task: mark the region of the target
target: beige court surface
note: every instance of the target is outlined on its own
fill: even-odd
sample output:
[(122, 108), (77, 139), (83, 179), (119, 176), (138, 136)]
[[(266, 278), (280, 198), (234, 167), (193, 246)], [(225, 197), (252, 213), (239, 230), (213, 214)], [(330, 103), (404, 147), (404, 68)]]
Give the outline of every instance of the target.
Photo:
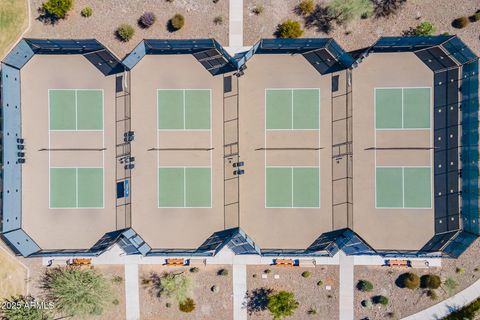
[[(212, 76), (192, 55), (147, 55), (130, 71), (131, 128), (136, 134), (130, 147), (136, 163), (131, 178), (131, 226), (153, 249), (196, 249), (213, 233), (231, 227), (239, 226), (263, 249), (305, 249), (324, 232), (350, 227), (375, 249), (392, 250), (418, 250), (434, 235), (434, 204), (420, 208), (407, 207), (386, 208), (378, 205), (376, 185), (378, 168), (398, 168), (406, 175), (410, 167), (430, 168), (433, 160), (432, 133), (429, 128), (378, 130), (375, 124), (376, 88), (433, 88), (433, 73), (411, 53), (370, 54), (352, 73), (353, 96), (344, 98), (346, 72), (340, 73), (340, 92), (332, 93), (332, 74), (322, 76), (300, 55), (253, 55), (242, 78), (232, 77), (235, 96), (228, 98), (224, 94), (224, 78), (231, 75)], [(115, 76), (105, 77), (82, 56), (60, 56), (37, 55), (21, 70), (22, 100), (22, 134), (26, 141), (28, 160), (22, 168), (22, 227), (44, 249), (88, 249), (106, 233), (117, 229), (115, 181), (118, 168), (115, 150)], [(51, 89), (101, 90), (103, 102), (103, 130), (82, 130), (50, 131), (49, 93)], [(77, 189), (81, 168), (103, 168), (103, 206), (94, 208), (52, 208), (49, 168), (76, 168)], [(354, 176), (344, 185), (337, 179), (347, 167), (345, 156), (336, 158), (333, 146), (346, 139), (348, 135), (339, 121), (347, 101), (352, 101), (353, 165), (348, 172)], [(226, 142), (237, 140), (239, 161), (244, 162), (245, 173), (238, 178), (233, 173), (232, 160), (226, 161)], [(305, 117), (295, 99), (310, 102), (311, 116)], [(163, 124), (160, 115), (164, 111), (172, 119)], [(290, 118), (283, 117), (277, 105), (285, 109)], [(351, 204), (347, 206), (337, 206), (345, 200)], [(198, 113), (197, 106), (205, 111)]]

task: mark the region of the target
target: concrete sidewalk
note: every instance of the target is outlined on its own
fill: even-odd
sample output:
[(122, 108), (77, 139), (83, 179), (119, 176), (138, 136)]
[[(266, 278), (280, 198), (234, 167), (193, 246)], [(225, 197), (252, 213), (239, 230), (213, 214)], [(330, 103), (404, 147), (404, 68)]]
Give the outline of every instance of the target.
[(339, 254), (340, 265), (339, 288), (339, 320), (350, 320), (354, 319), (354, 311), (353, 307), (354, 299), (354, 256), (347, 256), (341, 251), (337, 254)]
[(125, 279), (126, 305), (126, 320), (136, 320), (140, 319), (139, 294), (139, 281), (138, 264), (125, 264)]
[(243, 0), (230, 0), (229, 3), (229, 47), (243, 47)]
[(246, 284), (247, 279), (246, 264), (233, 264), (233, 276), (232, 274), (233, 281), (233, 309), (234, 307), (233, 314), (234, 312), (233, 320), (247, 320), (247, 310), (245, 306), (244, 308), (244, 303), (246, 295), (247, 289), (247, 282)]

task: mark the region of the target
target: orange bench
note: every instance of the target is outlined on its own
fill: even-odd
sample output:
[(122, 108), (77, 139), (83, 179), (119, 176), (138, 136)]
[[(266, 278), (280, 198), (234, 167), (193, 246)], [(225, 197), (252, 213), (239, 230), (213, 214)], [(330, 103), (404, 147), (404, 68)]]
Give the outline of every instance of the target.
[(275, 266), (282, 266), (293, 267), (294, 265), (294, 263), (292, 259), (276, 259), (275, 262)]
[(67, 263), (71, 266), (87, 266), (91, 265), (91, 263), (92, 259), (82, 258), (73, 258), (71, 262)]
[(386, 265), (390, 267), (411, 267), (411, 264), (409, 260), (386, 260)]
[(184, 266), (185, 264), (185, 263), (184, 259), (166, 259), (166, 265), (169, 266)]

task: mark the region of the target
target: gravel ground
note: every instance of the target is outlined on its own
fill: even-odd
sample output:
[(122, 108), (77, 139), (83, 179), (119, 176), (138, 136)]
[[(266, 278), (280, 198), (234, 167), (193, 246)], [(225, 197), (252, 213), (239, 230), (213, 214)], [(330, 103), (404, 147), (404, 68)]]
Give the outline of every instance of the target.
[[(54, 25), (43, 23), (37, 19), (39, 15), (37, 11), (43, 0), (31, 0), (32, 20), (32, 25), (25, 37), (40, 38), (55, 38), (72, 39), (95, 38), (114, 52), (118, 57), (122, 58), (127, 54), (143, 39), (153, 38), (164, 39), (185, 39), (214, 38), (224, 46), (228, 45), (228, 0), (219, 0), (216, 4), (211, 0), (176, 0), (172, 3), (162, 0), (104, 0), (100, 1), (86, 0), (76, 0), (74, 9), (70, 13), (66, 20), (62, 20)], [(116, 39), (114, 32), (121, 23), (128, 23), (135, 27), (135, 35), (129, 42), (123, 43)], [(148, 29), (142, 29), (138, 27), (137, 20), (144, 11), (151, 11), (156, 14), (157, 20), (153, 26)], [(185, 16), (185, 26), (177, 32), (169, 32), (166, 27), (169, 19), (177, 12)], [(90, 6), (93, 10), (93, 15), (88, 18), (81, 17), (80, 12), (86, 6)], [(223, 25), (215, 25), (212, 20), (220, 14), (223, 18)]]
[[(203, 320), (220, 319), (225, 320), (232, 319), (233, 309), (233, 291), (232, 270), (231, 266), (212, 265), (200, 266), (198, 273), (189, 273), (189, 267), (169, 267), (158, 265), (141, 265), (139, 270), (140, 284), (140, 304), (141, 320), (148, 320), (159, 319), (159, 315), (162, 315), (162, 319), (177, 320), (175, 319), (189, 320), (187, 319)], [(165, 298), (158, 298), (151, 293), (148, 287), (142, 286), (142, 279), (148, 278), (152, 272), (159, 274), (166, 272), (175, 272), (177, 271), (184, 271), (187, 275), (192, 277), (194, 288), (192, 299), (196, 302), (196, 309), (191, 313), (184, 313), (178, 310), (178, 306), (173, 300)], [(228, 269), (228, 276), (220, 276), (216, 273), (221, 269)], [(219, 292), (215, 293), (210, 290), (213, 285), (219, 286)], [(167, 302), (171, 302), (171, 308), (166, 307)]]
[[(339, 302), (338, 298), (339, 290), (338, 286), (339, 272), (338, 266), (317, 266), (314, 268), (287, 267), (247, 266), (247, 289), (250, 294), (253, 290), (263, 288), (272, 289), (276, 291), (281, 290), (285, 290), (293, 292), (299, 304), (299, 308), (297, 309), (292, 317), (288, 317), (289, 320), (302, 319), (338, 319), (339, 315)], [(249, 315), (249, 319), (254, 320), (270, 320), (271, 316), (267, 309)], [(262, 273), (267, 269), (271, 270), (267, 279), (262, 279)], [(307, 312), (312, 307), (318, 311), (317, 315), (308, 315)], [(305, 279), (300, 275), (305, 271), (311, 272), (311, 276)], [(317, 283), (321, 279), (322, 285), (318, 287)], [(280, 279), (274, 279), (274, 275), (279, 275)], [(331, 290), (326, 290), (326, 286), (331, 286)]]
[[(365, 293), (355, 290), (355, 311), (356, 319), (362, 319), (367, 316), (370, 319), (386, 319), (388, 312), (393, 312), (395, 318), (404, 317), (413, 314), (429, 307), (468, 287), (480, 278), (480, 270), (475, 268), (480, 268), (480, 262), (478, 259), (478, 253), (480, 249), (480, 240), (478, 240), (457, 260), (453, 259), (443, 260), (442, 268), (418, 269), (408, 269), (408, 271), (414, 272), (420, 276), (429, 273), (439, 275), (443, 281), (450, 277), (459, 285), (450, 294), (444, 285), (436, 291), (438, 298), (437, 300), (432, 300), (425, 293), (424, 289), (417, 289), (413, 291), (408, 289), (401, 289), (394, 284), (399, 275), (407, 271), (407, 269), (402, 269), (383, 267), (355, 266), (355, 283), (362, 279), (372, 282), (374, 289), (372, 293)], [(360, 302), (364, 299), (369, 299), (371, 296), (381, 294), (387, 296), (391, 303), (386, 307), (373, 307), (366, 309), (361, 307)], [(463, 269), (457, 273), (457, 268)]]
[[(451, 34), (456, 34), (480, 56), (480, 22), (472, 23), (464, 29), (456, 29), (451, 26), (452, 20), (460, 16), (470, 16), (480, 8), (480, 0), (408, 0), (406, 5), (396, 15), (389, 18), (357, 20), (346, 27), (336, 27), (328, 34), (320, 31), (313, 27), (306, 30), (303, 37), (333, 37), (346, 50), (354, 50), (369, 46), (381, 36), (399, 36), (404, 31), (419, 24), (423, 20), (432, 21), (437, 27), (437, 33), (449, 32)], [(272, 38), (277, 25), (287, 19), (304, 20), (294, 13), (294, 8), (301, 0), (244, 0), (244, 39), (245, 45), (252, 45), (262, 38)], [(264, 12), (258, 16), (254, 15), (251, 11), (256, 4), (264, 4)], [(321, 0), (316, 0), (316, 4), (324, 4), (329, 1)]]

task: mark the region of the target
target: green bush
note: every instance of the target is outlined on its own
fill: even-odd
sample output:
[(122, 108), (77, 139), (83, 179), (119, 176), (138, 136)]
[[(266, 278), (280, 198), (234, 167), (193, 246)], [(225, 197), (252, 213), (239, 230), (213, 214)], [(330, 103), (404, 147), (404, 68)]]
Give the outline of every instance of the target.
[(284, 291), (280, 291), (277, 293), (268, 295), (267, 302), (267, 307), (274, 319), (280, 319), (285, 317), (292, 316), (299, 305), (298, 301), (296, 301), (294, 294), (291, 292)]
[(430, 36), (434, 34), (436, 32), (436, 28), (432, 22), (428, 21), (424, 21), (415, 28), (414, 33), (417, 36)]
[(452, 25), (454, 27), (460, 29), (464, 28), (469, 24), (469, 20), (466, 16), (462, 16), (462, 17), (457, 18), (453, 20)]
[(214, 24), (217, 25), (222, 25), (224, 21), (223, 16), (219, 15), (220, 16), (216, 16), (213, 20)]
[(257, 4), (253, 7), (252, 11), (255, 15), (259, 15), (263, 13), (264, 9), (264, 6), (261, 4)]
[(456, 273), (460, 274), (465, 272), (465, 269), (462, 267), (456, 267)]
[(371, 292), (373, 289), (373, 284), (370, 282), (366, 280), (359, 280), (357, 284), (357, 288), (359, 291), (366, 292)]
[(211, 291), (214, 293), (218, 293), (220, 289), (219, 288), (217, 285), (213, 285), (211, 288)]
[(157, 296), (162, 297), (173, 298), (176, 302), (182, 303), (186, 301), (190, 295), (192, 291), (193, 287), (192, 282), (190, 277), (182, 273), (177, 273), (171, 272), (169, 273), (165, 273), (160, 277), (154, 275), (151, 277), (155, 279), (151, 282), (153, 282), (153, 287), (157, 290)]
[(449, 295), (451, 295), (456, 288), (457, 288), (457, 284), (455, 280), (454, 279), (449, 277), (445, 280), (444, 285), (447, 289)]
[(298, 21), (294, 21), (289, 19), (284, 22), (277, 27), (277, 36), (280, 38), (297, 38), (302, 36), (304, 31)]
[(382, 295), (378, 295), (373, 297), (372, 298), (372, 302), (375, 304), (380, 304), (385, 306), (388, 305), (389, 301), (390, 300), (386, 297)]
[(183, 15), (179, 14), (176, 14), (171, 18), (170, 23), (171, 25), (174, 30), (179, 30), (183, 27), (185, 23), (185, 19)]
[(420, 280), (421, 280), (421, 286), (422, 288), (431, 289), (437, 289), (439, 288), (441, 284), (441, 280), (439, 276), (438, 275), (428, 274), (427, 275), (423, 275)]
[(87, 6), (88, 7), (83, 8), (81, 11), (81, 15), (84, 17), (88, 17), (92, 16), (93, 12), (93, 9), (92, 8)]
[(420, 284), (420, 280), (418, 276), (414, 273), (403, 273), (399, 278), (400, 285), (405, 288), (411, 289), (412, 290), (418, 288)]
[(266, 274), (270, 274), (272, 272), (271, 269), (265, 269), (264, 272)]
[(118, 299), (114, 299), (112, 302), (112, 304), (117, 306), (118, 304), (119, 306), (120, 301)]
[(55, 303), (55, 308), (59, 313), (66, 314), (83, 319), (95, 315), (101, 315), (104, 309), (110, 306), (113, 299), (113, 292), (108, 279), (94, 269), (61, 268), (57, 268), (46, 272), (43, 281), (43, 286), (49, 299)]
[(195, 303), (192, 298), (187, 298), (186, 300), (180, 303), (179, 304), (179, 310), (183, 312), (188, 313), (192, 312), (195, 308)]
[(305, 272), (302, 272), (301, 276), (304, 278), (307, 278), (311, 276), (311, 272), (307, 271), (303, 271)]
[(323, 285), (323, 281), (321, 280), (320, 280), (317, 282), (317, 286), (322, 286)]
[(116, 31), (117, 36), (121, 41), (128, 42), (133, 36), (135, 32), (134, 28), (131, 25), (127, 24), (123, 24), (119, 26)]
[(68, 11), (70, 11), (73, 7), (73, 0), (48, 0), (42, 4), (41, 10), (45, 13), (59, 19), (64, 19), (67, 15)]
[(314, 306), (310, 307), (307, 311), (307, 314), (310, 315), (317, 315), (318, 313), (318, 309)]
[(362, 307), (367, 308), (368, 308), (372, 306), (372, 302), (369, 300), (362, 300), (361, 303)]
[(172, 304), (171, 306), (171, 303), (167, 302), (165, 305), (166, 308), (171, 308)]
[(433, 299), (433, 301), (438, 299), (438, 296), (435, 290), (431, 289), (427, 290), (427, 295), (432, 301)]
[(328, 16), (332, 19), (336, 21), (340, 24), (345, 24), (350, 22), (353, 20), (362, 16), (369, 16), (373, 13), (374, 9), (373, 4), (371, 0), (332, 0), (328, 3), (327, 10)]
[(113, 275), (112, 282), (115, 284), (121, 284), (123, 282), (123, 278), (121, 276), (117, 275), (115, 275), (114, 277)]
[(471, 20), (474, 22), (476, 22), (480, 20), (480, 11), (478, 11), (471, 16)]
[(300, 15), (302, 15), (304, 16), (312, 14), (314, 10), (314, 1), (312, 0), (304, 0), (300, 2), (296, 8), (296, 12)]
[(220, 269), (219, 271), (218, 269), (217, 275), (222, 276), (228, 276), (229, 273), (227, 269)]

